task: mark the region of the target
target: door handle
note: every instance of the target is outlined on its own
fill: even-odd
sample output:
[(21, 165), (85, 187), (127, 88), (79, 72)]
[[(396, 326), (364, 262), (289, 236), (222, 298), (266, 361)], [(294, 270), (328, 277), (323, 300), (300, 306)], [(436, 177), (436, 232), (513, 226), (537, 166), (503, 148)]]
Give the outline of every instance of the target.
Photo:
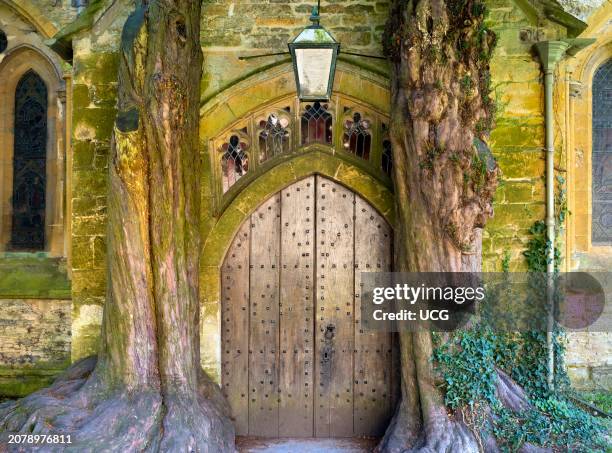
[(325, 341), (328, 342), (332, 340), (334, 338), (335, 334), (335, 327), (333, 324), (329, 324), (326, 328), (326, 330), (324, 334)]

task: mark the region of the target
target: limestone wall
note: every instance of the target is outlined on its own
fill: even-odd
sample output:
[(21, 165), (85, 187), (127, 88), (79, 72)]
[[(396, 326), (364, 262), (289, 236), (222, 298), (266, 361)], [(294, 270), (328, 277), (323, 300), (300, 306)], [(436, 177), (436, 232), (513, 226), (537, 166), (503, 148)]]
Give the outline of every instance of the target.
[(0, 395), (24, 395), (50, 382), (53, 377), (70, 363), (71, 325), (71, 301), (67, 300), (0, 299)]
[[(204, 74), (202, 88), (203, 99), (207, 99), (211, 96), (228, 87), (231, 83), (274, 63), (287, 58), (287, 56), (267, 57), (244, 61), (238, 60), (239, 56), (256, 55), (287, 51), (287, 43), (309, 24), (310, 11), (317, 2), (305, 2), (301, 0), (293, 0), (282, 2), (275, 0), (255, 0), (251, 2), (236, 2), (232, 0), (204, 2), (202, 12), (202, 44), (205, 54)], [(344, 1), (332, 0), (321, 2), (321, 22), (341, 44), (341, 50), (371, 55), (382, 55), (381, 39), (388, 13), (389, 2), (385, 0), (352, 0)], [(388, 71), (386, 62), (374, 59), (346, 57), (377, 71)]]
[(106, 192), (107, 164), (111, 133), (115, 115), (117, 56), (114, 52), (80, 53), (75, 60), (73, 102), (73, 116), (72, 213), (72, 291), (75, 323), (80, 326), (73, 349), (73, 358), (76, 359), (95, 352), (96, 345), (95, 338), (99, 329), (101, 307), (104, 301), (106, 282), (105, 256), (106, 252)]
[(529, 228), (538, 220), (543, 220), (545, 216), (544, 157), (544, 106), (543, 81), (539, 63), (531, 48), (536, 41), (564, 37), (564, 31), (553, 24), (543, 27), (532, 21), (516, 3), (503, 0), (493, 0), (488, 2), (490, 10), (489, 23), (498, 36), (498, 42), (491, 65), (493, 95), (497, 104), (496, 126), (491, 135), (489, 144), (502, 172), (500, 184), (495, 196), (494, 217), (486, 226), (483, 239), (483, 267), (485, 271), (501, 271), (501, 261), (507, 252), (510, 256), (510, 271), (526, 271), (526, 263), (522, 255), (529, 237)]

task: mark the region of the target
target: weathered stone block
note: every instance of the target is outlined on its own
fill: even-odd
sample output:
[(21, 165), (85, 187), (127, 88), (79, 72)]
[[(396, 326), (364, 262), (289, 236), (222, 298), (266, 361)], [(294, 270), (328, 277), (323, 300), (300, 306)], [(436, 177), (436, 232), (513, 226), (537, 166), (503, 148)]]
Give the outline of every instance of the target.
[(505, 149), (514, 150), (512, 149), (541, 148), (544, 146), (544, 128), (543, 119), (540, 117), (524, 120), (519, 120), (512, 118), (502, 117), (497, 119), (496, 126), (491, 133), (490, 144), (496, 157), (499, 159), (499, 151)]
[(101, 213), (95, 215), (84, 217), (85, 216), (73, 217), (72, 229), (72, 233), (74, 237), (88, 236), (86, 237), (105, 235), (106, 233), (106, 217), (105, 213)]
[(520, 178), (527, 178), (534, 179), (543, 176), (545, 167), (544, 152), (540, 151), (508, 152), (501, 152), (497, 151), (495, 154), (500, 168), (504, 177), (509, 179)]
[(71, 318), (71, 302), (66, 300), (1, 299), (0, 304), (0, 356), (0, 367), (20, 367), (26, 365), (33, 367), (39, 364), (44, 368), (54, 367), (59, 368), (64, 366), (68, 363), (70, 356)]
[(112, 52), (97, 52), (86, 55), (77, 55), (74, 61), (74, 66), (75, 82), (84, 84), (88, 86), (99, 84), (109, 84), (116, 83), (117, 79), (119, 63), (119, 57), (118, 53)]
[(506, 181), (502, 188), (502, 195), (503, 199), (499, 202), (510, 203), (528, 203), (533, 200), (534, 182), (532, 181)]
[(73, 313), (73, 321), (72, 326), (73, 332), (72, 355), (72, 361), (97, 353), (99, 348), (100, 338), (100, 328), (102, 320), (103, 308), (99, 305), (94, 304), (84, 305), (75, 306)]
[[(74, 114), (74, 120), (75, 136), (77, 139), (82, 138), (87, 138), (101, 140), (109, 140), (111, 136), (112, 131), (116, 114), (116, 109), (107, 107), (101, 108), (91, 108), (75, 109)], [(90, 131), (87, 135), (78, 136), (79, 128), (86, 129)]]
[(93, 259), (93, 267), (97, 269), (106, 269), (106, 241), (104, 236), (98, 236), (93, 239), (93, 250), (94, 254)]
[(93, 170), (75, 170), (73, 173), (73, 187), (75, 187), (75, 195), (84, 196), (89, 196), (104, 195), (106, 192), (106, 182), (107, 176), (105, 171)]
[(72, 145), (73, 155), (73, 170), (82, 170), (86, 169), (88, 170), (93, 168), (93, 164), (95, 152), (95, 145), (93, 141), (89, 140), (74, 140)]
[(74, 294), (78, 296), (78, 300), (74, 300), (75, 306), (81, 305), (85, 300), (96, 300), (96, 298), (102, 298), (105, 296), (106, 288), (106, 269), (95, 269), (93, 270), (73, 270), (72, 277), (72, 289)]
[(72, 264), (72, 268), (76, 270), (81, 269), (93, 269), (93, 253), (92, 240), (90, 236), (74, 236), (72, 239), (72, 256), (71, 260)]

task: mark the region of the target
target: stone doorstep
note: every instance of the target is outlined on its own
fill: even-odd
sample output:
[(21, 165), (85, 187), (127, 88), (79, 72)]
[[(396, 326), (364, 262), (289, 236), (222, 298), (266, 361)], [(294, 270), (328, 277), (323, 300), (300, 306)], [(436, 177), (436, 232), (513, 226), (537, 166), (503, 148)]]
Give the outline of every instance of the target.
[(246, 437), (236, 437), (236, 446), (239, 453), (362, 453), (371, 452), (377, 444), (379, 440), (378, 438), (268, 438)]

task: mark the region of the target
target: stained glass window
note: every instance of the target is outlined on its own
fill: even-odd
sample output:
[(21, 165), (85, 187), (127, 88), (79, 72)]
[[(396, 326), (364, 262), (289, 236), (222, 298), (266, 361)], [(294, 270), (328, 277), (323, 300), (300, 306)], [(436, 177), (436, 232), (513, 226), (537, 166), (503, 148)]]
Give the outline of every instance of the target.
[(222, 147), (223, 154), (221, 164), (222, 164), (223, 182), (223, 192), (225, 192), (243, 176), (248, 172), (248, 156), (246, 152), (247, 144), (240, 141), (240, 138), (236, 135), (232, 135), (229, 140)]
[(259, 124), (261, 130), (259, 134), (259, 161), (262, 162), (289, 151), (290, 147), (290, 133), (287, 128), (289, 125), (289, 118), (283, 115), (280, 116), (272, 112), (265, 120), (261, 120)]
[(4, 52), (6, 49), (8, 45), (8, 42), (7, 37), (4, 31), (2, 30), (0, 30), (0, 53)]
[(612, 245), (612, 60), (608, 60), (596, 72), (593, 81), (593, 118), (592, 177), (592, 244), (597, 245)]
[(369, 160), (371, 144), (371, 136), (370, 131), (371, 123), (369, 120), (362, 118), (362, 116), (358, 111), (353, 114), (352, 120), (346, 120), (344, 124), (345, 131), (343, 137), (343, 145), (346, 150), (365, 160)]
[(303, 145), (313, 143), (317, 143), (332, 144), (332, 115), (328, 110), (329, 106), (325, 103), (315, 102), (306, 105), (301, 120), (301, 141)]
[(46, 163), (47, 127), (47, 89), (43, 80), (34, 71), (29, 71), (22, 77), (17, 86), (15, 94), (14, 134), (13, 180), (11, 248), (17, 250), (44, 250), (45, 214)]

